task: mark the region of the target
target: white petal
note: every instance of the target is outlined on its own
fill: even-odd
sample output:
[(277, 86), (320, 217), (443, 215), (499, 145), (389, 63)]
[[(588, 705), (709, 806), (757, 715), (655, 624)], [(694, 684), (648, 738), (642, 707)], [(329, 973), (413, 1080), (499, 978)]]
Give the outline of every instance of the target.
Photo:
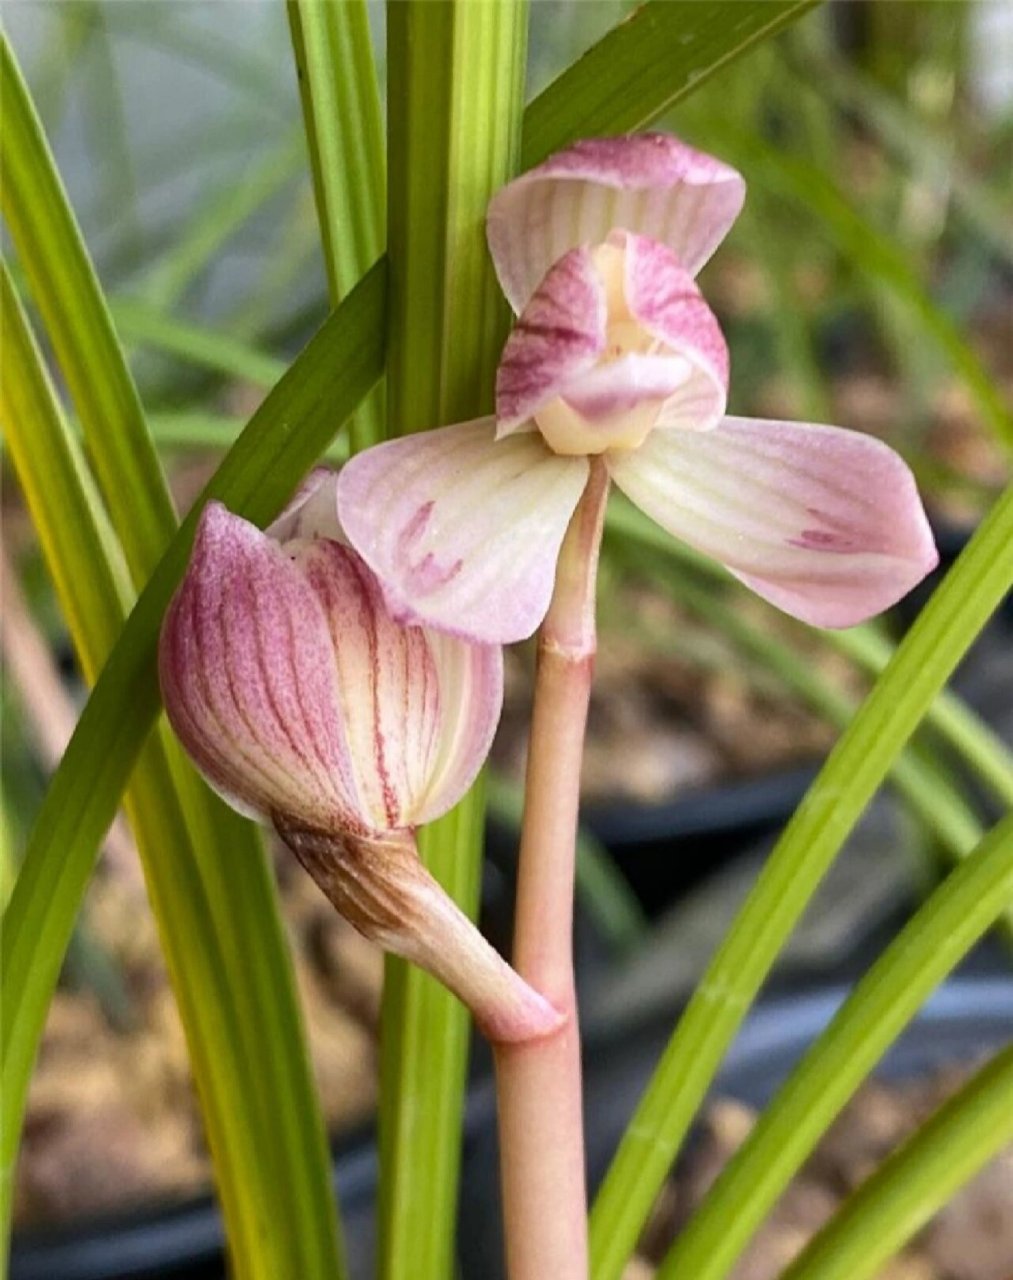
[(910, 470), (894, 451), (873, 437), (833, 427), (731, 418), (709, 433), (656, 429), (637, 452), (609, 457), (610, 474), (632, 501), (672, 534), (718, 560), (761, 596), (806, 622), (825, 627), (848, 627), (888, 608), (916, 585), (938, 562), (933, 540)]
[(495, 441), (495, 419), (487, 418), (383, 443), (356, 456), (343, 468), (338, 481), (338, 513), (349, 540), (380, 579), (388, 605), (399, 620), (419, 623), (480, 643), (508, 643), (530, 636), (543, 617), (551, 597), (559, 546), (587, 479), (590, 466), (585, 458), (562, 458), (551, 453), (538, 435), (526, 432)]
[(669, 135), (655, 133), (586, 140), (556, 154), (503, 188), (490, 203), (487, 224), (488, 240), (500, 282), (515, 312), (520, 313), (550, 266), (572, 248), (600, 244), (614, 228), (623, 228), (667, 244), (691, 274), (696, 274), (726, 234), (742, 207), (746, 187), (740, 174), (717, 159), (697, 151)]

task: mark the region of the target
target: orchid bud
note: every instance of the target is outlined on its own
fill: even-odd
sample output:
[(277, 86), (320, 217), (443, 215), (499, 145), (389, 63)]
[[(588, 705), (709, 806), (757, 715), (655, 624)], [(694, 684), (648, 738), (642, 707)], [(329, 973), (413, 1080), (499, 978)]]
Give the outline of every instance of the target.
[(333, 475), (318, 471), (266, 534), (214, 502), (203, 511), (188, 571), (167, 613), (160, 644), (160, 676), (167, 717), (208, 782), (237, 810), (271, 824), (339, 911), (364, 935), (431, 972), (468, 1004), (485, 1034), (495, 1041), (519, 1041), (545, 1034), (560, 1024), (560, 1015), (504, 962), (423, 866), (415, 847), (414, 828), (447, 812), (472, 783), (488, 752), (502, 702), (502, 651), (393, 621), (372, 572), (344, 541), (337, 521)]

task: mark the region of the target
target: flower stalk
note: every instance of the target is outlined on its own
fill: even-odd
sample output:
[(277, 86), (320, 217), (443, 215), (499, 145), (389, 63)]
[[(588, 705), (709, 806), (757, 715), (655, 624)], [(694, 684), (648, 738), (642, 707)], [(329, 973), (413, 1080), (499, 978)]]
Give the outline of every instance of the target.
[(508, 1268), (511, 1280), (585, 1280), (587, 1273), (586, 1195), (582, 1122), (580, 1048), (572, 952), (574, 870), (581, 761), (596, 644), (594, 612), (598, 556), (609, 481), (604, 464), (597, 458), (562, 545), (553, 598), (539, 637), (535, 694), (527, 768), (525, 812), (522, 825), (513, 962), (518, 973), (544, 994), (567, 1019), (557, 1031), (525, 1045), (496, 1046), (502, 1180)]

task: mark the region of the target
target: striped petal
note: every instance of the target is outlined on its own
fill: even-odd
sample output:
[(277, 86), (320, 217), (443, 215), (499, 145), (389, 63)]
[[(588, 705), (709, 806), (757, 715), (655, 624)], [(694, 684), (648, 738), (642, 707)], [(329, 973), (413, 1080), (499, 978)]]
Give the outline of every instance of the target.
[(281, 545), (215, 503), (203, 515), (190, 568), (166, 618), (160, 651), (161, 677), (168, 715), (180, 738), (213, 785), (244, 812), (320, 832), (366, 834), (398, 829), (439, 816), (460, 798), (486, 759), (502, 702), (502, 656), (499, 647), (474, 645), (392, 620), (375, 578), (354, 550), (326, 538), (296, 538)]
[(605, 349), (607, 314), (605, 288), (590, 251), (579, 248), (564, 255), (547, 273), (507, 340), (497, 371), (496, 392), (497, 437), (502, 438), (526, 424), (540, 406), (555, 397), (566, 383), (592, 367)]
[(631, 500), (669, 532), (722, 563), (740, 580), (784, 611), (816, 626), (851, 626), (889, 607), (914, 587), (938, 562), (932, 536), (910, 471), (898, 455), (877, 439), (839, 428), (728, 417), (717, 429), (704, 433), (656, 429), (637, 452), (608, 457), (611, 475)]
[(667, 244), (691, 274), (696, 274), (726, 234), (743, 205), (746, 184), (736, 170), (668, 135), (656, 133), (584, 141), (556, 154), (502, 189), (490, 203), (487, 224), (488, 239), (499, 280), (514, 310), (520, 314), (551, 265), (572, 248), (601, 243), (613, 229), (623, 228)]
[(503, 696), (503, 651), (500, 645), (475, 644), (426, 628), (425, 634), (436, 672), (439, 695), (439, 727), (435, 751), (430, 758), (425, 789), (413, 798), (410, 820), (413, 826), (430, 822), (446, 813), (468, 790), (488, 755), (501, 713)]
[(692, 278), (669, 248), (657, 241), (624, 232), (612, 234), (609, 242), (624, 250), (624, 302), (632, 319), (666, 351), (683, 356), (689, 362), (690, 372), (667, 399), (658, 417), (657, 426), (699, 430), (710, 429), (720, 421), (726, 406), (729, 371), (728, 349), (719, 325)]
[(389, 609), (400, 622), (416, 622), (483, 644), (509, 643), (533, 633), (548, 607), (560, 542), (590, 472), (587, 459), (556, 457), (536, 433), (520, 433), (496, 442), (493, 417), (383, 443), (356, 456), (339, 473), (338, 515), (351, 543), (381, 581)]
[(361, 803), (347, 739), (338, 711), (339, 695), (331, 635), (320, 600), (307, 580), (277, 544), (251, 525), (212, 502), (202, 515), (188, 572), (167, 613), (160, 643), (160, 677), (167, 714), (181, 741), (213, 786), (241, 811), (266, 818), (274, 811), (286, 812), (311, 826), (365, 831), (371, 824)]

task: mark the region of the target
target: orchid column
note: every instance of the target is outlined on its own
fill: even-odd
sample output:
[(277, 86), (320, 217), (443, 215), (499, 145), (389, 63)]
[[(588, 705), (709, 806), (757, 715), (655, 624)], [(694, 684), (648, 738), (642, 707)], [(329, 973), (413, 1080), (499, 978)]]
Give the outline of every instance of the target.
[[(389, 297), (388, 432), (395, 437), (487, 410), (508, 319), (485, 246), (484, 221), (488, 198), (515, 170), (523, 95), (527, 10), (523, 0), (435, 3), (424, 0), (394, 0), (388, 5)], [(381, 1211), (381, 1275), (393, 1279), (453, 1275), (453, 1239), (468, 1028), (467, 1012), (431, 979), (397, 960), (387, 961), (383, 1021), (381, 1152), (384, 1178)], [(445, 818), (421, 834), (420, 849), (430, 869), (466, 911), (477, 908), (484, 805), (475, 792)], [(419, 1195), (419, 1171), (424, 1170), (429, 1195)]]

